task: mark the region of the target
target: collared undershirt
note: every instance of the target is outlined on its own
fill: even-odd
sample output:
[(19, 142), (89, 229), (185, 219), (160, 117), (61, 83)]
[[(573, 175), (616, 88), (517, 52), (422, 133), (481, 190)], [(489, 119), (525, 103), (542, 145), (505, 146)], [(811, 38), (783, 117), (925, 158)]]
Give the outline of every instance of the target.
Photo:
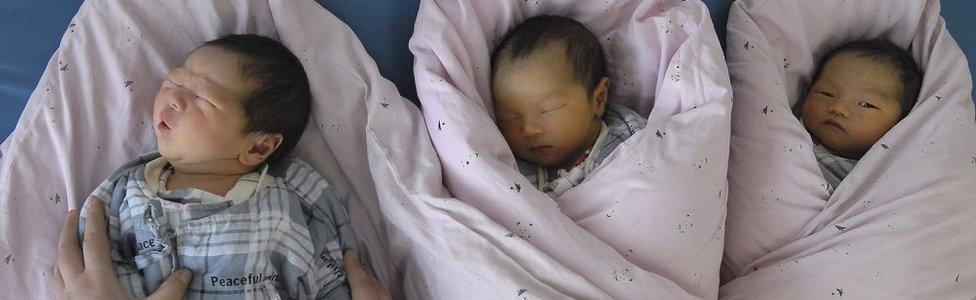
[(596, 166), (596, 160), (602, 150), (603, 142), (608, 132), (608, 128), (605, 122), (601, 121), (601, 129), (599, 135), (591, 147), (587, 150), (585, 159), (579, 161), (567, 170), (561, 169), (557, 170), (557, 177), (550, 181), (549, 170), (542, 166), (538, 166), (537, 176), (538, 180), (538, 189), (550, 195), (550, 197), (555, 198), (571, 188), (579, 185)]
[(826, 148), (818, 144), (814, 144), (814, 153), (823, 176), (832, 189), (830, 190), (836, 189), (837, 187), (856, 165), (858, 160), (849, 159), (831, 154)]
[[(199, 196), (202, 204), (209, 204), (218, 203), (230, 200), (235, 204), (242, 202), (254, 196), (259, 191), (265, 188), (270, 184), (271, 178), (267, 173), (269, 165), (265, 164), (260, 168), (260, 172), (256, 170), (241, 176), (233, 187), (228, 191), (226, 195), (217, 195), (198, 189), (192, 188), (186, 189)], [(151, 195), (167, 198), (171, 191), (166, 189), (167, 181), (174, 172), (173, 168), (165, 158), (161, 157), (147, 163), (144, 174), (148, 190)]]

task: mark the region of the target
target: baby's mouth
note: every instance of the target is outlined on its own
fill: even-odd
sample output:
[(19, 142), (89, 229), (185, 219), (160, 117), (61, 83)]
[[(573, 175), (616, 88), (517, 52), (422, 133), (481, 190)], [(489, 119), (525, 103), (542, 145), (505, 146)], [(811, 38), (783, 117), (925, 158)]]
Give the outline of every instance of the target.
[(531, 152), (536, 153), (545, 152), (553, 148), (551, 147), (553, 146), (544, 145), (542, 146), (534, 146), (529, 149)]
[(164, 121), (160, 121), (158, 125), (157, 124), (157, 129), (158, 129), (163, 132), (168, 132), (172, 130), (170, 126)]
[(834, 127), (842, 131), (846, 131), (840, 123), (832, 119), (827, 119), (822, 122), (822, 124)]
[(156, 126), (157, 130), (163, 133), (167, 133), (171, 132), (176, 125), (178, 125), (173, 119), (173, 111), (162, 111), (158, 117), (159, 121)]
[(172, 131), (173, 130), (173, 126), (172, 122), (167, 121), (165, 114), (159, 117), (159, 122), (156, 127), (157, 127), (158, 131), (162, 132), (163, 133), (168, 133)]

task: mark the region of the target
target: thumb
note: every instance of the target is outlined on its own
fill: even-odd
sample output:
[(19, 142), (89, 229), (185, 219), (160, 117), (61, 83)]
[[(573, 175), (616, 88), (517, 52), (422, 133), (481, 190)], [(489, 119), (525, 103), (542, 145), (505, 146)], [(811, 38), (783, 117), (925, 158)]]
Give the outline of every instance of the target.
[(375, 279), (366, 273), (366, 272), (360, 264), (357, 255), (353, 250), (345, 251), (344, 258), (344, 263), (351, 292), (352, 299), (367, 300), (387, 300), (391, 299), (390, 293)]
[(158, 300), (181, 299), (190, 282), (192, 275), (190, 271), (186, 269), (180, 269), (171, 274), (161, 285), (159, 289), (146, 298), (150, 300)]
[(352, 250), (347, 250), (344, 255), (344, 267), (346, 271), (350, 286), (363, 286), (369, 284), (369, 278), (365, 271), (359, 263), (358, 255)]

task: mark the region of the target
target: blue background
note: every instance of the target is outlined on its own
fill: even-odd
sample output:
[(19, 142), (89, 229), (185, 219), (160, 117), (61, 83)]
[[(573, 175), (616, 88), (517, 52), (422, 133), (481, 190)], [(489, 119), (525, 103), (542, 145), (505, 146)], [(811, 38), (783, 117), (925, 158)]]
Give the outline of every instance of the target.
[[(75, 0), (5, 0), (0, 3), (0, 140), (5, 140), (15, 126), (30, 94), (36, 85), (49, 59), (56, 49), (67, 26), (83, 1)], [(413, 27), (420, 0), (316, 0), (349, 25), (363, 42), (370, 55), (376, 60), (382, 74), (396, 84), (402, 95), (416, 101), (416, 93), (412, 73), (413, 58), (407, 46)], [(942, 0), (942, 15), (947, 21), (949, 29), (969, 59), (970, 70), (976, 70), (976, 17), (976, 0)], [(731, 0), (704, 0), (710, 11), (720, 39), (724, 41), (724, 30)]]

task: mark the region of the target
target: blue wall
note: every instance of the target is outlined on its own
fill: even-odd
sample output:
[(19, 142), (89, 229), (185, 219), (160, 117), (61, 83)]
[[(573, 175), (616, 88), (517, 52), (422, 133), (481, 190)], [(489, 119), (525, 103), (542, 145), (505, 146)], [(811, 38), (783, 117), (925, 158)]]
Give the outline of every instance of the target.
[[(31, 92), (36, 85), (50, 57), (57, 48), (64, 30), (82, 2), (78, 0), (5, 0), (0, 3), (0, 76), (0, 140), (4, 140), (13, 129)], [(316, 0), (348, 24), (359, 36), (369, 53), (377, 62), (382, 73), (397, 85), (404, 97), (415, 100), (416, 94), (412, 73), (413, 58), (407, 48), (420, 0), (366, 0), (360, 1), (338, 0)], [(943, 0), (943, 14), (953, 35), (969, 58), (970, 70), (976, 70), (976, 17), (976, 0)], [(720, 39), (724, 39), (724, 31), (730, 0), (705, 0), (711, 11)]]
[[(942, 0), (942, 7), (941, 14), (946, 21), (948, 29), (966, 55), (969, 64), (969, 68), (973, 78), (976, 78), (976, 1), (972, 0)], [(972, 94), (975, 103), (976, 101), (976, 89), (974, 89)]]
[(56, 49), (71, 18), (77, 13), (82, 1), (54, 0), (0, 0), (0, 140), (5, 140), (14, 128), (31, 93), (39, 80), (48, 61)]

